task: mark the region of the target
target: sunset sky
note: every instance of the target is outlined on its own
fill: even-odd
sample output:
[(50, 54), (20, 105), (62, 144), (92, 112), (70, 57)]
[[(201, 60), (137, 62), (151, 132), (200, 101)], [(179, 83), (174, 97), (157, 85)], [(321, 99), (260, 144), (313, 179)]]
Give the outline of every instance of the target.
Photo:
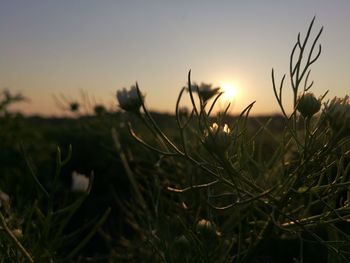
[[(62, 113), (53, 100), (53, 96), (62, 94), (71, 100), (81, 100), (80, 92), (84, 91), (97, 103), (116, 106), (115, 93), (119, 88), (128, 87), (138, 81), (140, 88), (146, 95), (146, 102), (150, 109), (173, 113), (178, 92), (186, 84), (188, 70), (192, 70), (192, 81), (210, 83), (217, 87), (226, 84), (237, 86), (237, 92), (232, 113), (237, 113), (252, 101), (258, 100), (253, 109), (253, 114), (265, 114), (277, 112), (277, 104), (274, 99), (270, 78), (272, 66), (279, 78), (288, 71), (289, 56), (298, 32), (304, 36), (311, 19), (316, 15), (314, 34), (324, 25), (324, 31), (320, 39), (323, 54), (314, 66), (310, 77), (315, 83), (313, 90), (317, 96), (330, 89), (329, 97), (349, 95), (350, 87), (350, 14), (350, 0), (277, 1), (273, 0), (238, 1), (206, 0), (151, 0), (147, 1), (95, 0), (2, 0), (0, 4), (0, 89), (6, 88), (14, 92), (20, 92), (31, 100), (15, 107), (27, 114), (57, 115)], [(290, 86), (287, 80), (286, 90)], [(286, 96), (285, 101), (292, 100)]]

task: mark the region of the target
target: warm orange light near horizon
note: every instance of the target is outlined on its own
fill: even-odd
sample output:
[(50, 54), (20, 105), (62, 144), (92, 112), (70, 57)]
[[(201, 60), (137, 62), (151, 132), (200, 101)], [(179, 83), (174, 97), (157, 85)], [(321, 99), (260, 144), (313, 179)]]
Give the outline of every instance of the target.
[(223, 96), (223, 100), (224, 99), (231, 102), (235, 100), (238, 94), (239, 90), (237, 86), (231, 83), (224, 83), (221, 87), (221, 91), (224, 92), (222, 96)]

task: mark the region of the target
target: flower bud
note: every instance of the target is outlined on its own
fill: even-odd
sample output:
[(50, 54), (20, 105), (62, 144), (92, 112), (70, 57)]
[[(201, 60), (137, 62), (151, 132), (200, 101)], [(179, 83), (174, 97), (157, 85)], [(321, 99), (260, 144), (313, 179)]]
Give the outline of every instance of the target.
[(196, 226), (196, 231), (197, 233), (205, 238), (210, 239), (217, 236), (216, 228), (214, 224), (208, 220), (204, 219), (200, 219), (202, 220), (199, 220)]
[(306, 93), (299, 97), (298, 102), (297, 109), (305, 119), (307, 117), (309, 118), (311, 117), (319, 111), (321, 106), (321, 102), (315, 97), (313, 93)]
[(78, 112), (80, 107), (80, 104), (77, 102), (71, 102), (69, 106), (71, 112)]
[(136, 86), (132, 86), (128, 91), (126, 88), (117, 91), (117, 96), (116, 94), (119, 104), (119, 106), (126, 111), (138, 113), (139, 111), (143, 101), (143, 95), (141, 99), (142, 100), (140, 100)]
[(215, 151), (223, 153), (227, 150), (231, 143), (231, 131), (227, 124), (224, 124), (224, 126), (220, 126), (216, 123), (212, 123), (214, 125), (210, 126), (209, 131), (205, 133), (205, 138), (204, 143), (207, 148), (211, 151)]

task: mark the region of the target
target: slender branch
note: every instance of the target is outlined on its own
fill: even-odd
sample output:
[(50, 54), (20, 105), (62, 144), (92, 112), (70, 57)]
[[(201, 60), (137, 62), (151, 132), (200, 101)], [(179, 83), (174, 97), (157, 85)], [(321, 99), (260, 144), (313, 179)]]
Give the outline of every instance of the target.
[(20, 242), (9, 228), (7, 225), (6, 221), (1, 211), (0, 212), (0, 216), (1, 222), (5, 231), (15, 244), (20, 251), (22, 252), (26, 259), (30, 262), (34, 262), (34, 261), (30, 254), (24, 247)]

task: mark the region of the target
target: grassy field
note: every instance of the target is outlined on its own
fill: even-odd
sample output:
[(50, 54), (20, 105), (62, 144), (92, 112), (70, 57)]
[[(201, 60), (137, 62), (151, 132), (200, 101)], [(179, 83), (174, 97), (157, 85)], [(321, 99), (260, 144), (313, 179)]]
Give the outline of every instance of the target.
[[(180, 91), (174, 115), (149, 112), (144, 103), (146, 99), (137, 85), (117, 92), (120, 111), (110, 112), (100, 105), (93, 108), (94, 114), (84, 115), (79, 112), (80, 102), (72, 102), (65, 106), (72, 112), (72, 118), (56, 118), (28, 117), (8, 111), (8, 106), (22, 100), (21, 96), (4, 90), (0, 98), (0, 262), (226, 262), (349, 262), (350, 238), (349, 234), (350, 206), (349, 182), (350, 170), (350, 97), (327, 100), (324, 95), (317, 96), (311, 92), (312, 84), (308, 79), (310, 67), (321, 54), (315, 47), (322, 29), (314, 40), (309, 40), (312, 22), (303, 42), (299, 37), (292, 51), (290, 65), (293, 112), (287, 113), (281, 93), (285, 88), (284, 79), (277, 81), (272, 70), (273, 88), (282, 115), (256, 117), (248, 115), (255, 103), (250, 104), (238, 116), (228, 116), (225, 111), (213, 115), (212, 110), (222, 93), (208, 85), (197, 86), (191, 83), (191, 71), (188, 75), (188, 85)], [(193, 106), (185, 111), (180, 107), (183, 96), (189, 96)], [(310, 50), (305, 49), (308, 42), (312, 42)]]
[[(1, 139), (2, 143), (0, 160), (1, 174), (1, 191), (9, 197), (8, 201), (2, 200), (3, 215), (11, 218), (10, 229), (21, 231), (21, 240), (37, 259), (47, 260), (51, 257), (59, 259), (76, 247), (86, 234), (87, 230), (83, 231), (67, 242), (63, 242), (67, 235), (89, 223), (94, 224), (98, 218), (111, 209), (105, 220), (78, 254), (83, 258), (87, 257), (96, 258), (122, 255), (127, 251), (124, 246), (130, 247), (129, 242), (142, 242), (139, 226), (144, 228), (142, 220), (135, 218), (128, 218), (138, 206), (134, 204), (133, 190), (131, 186), (120, 154), (124, 155), (130, 168), (135, 176), (139, 187), (146, 199), (153, 198), (155, 184), (161, 183), (168, 199), (172, 193), (166, 193), (166, 188), (173, 177), (179, 183), (187, 177), (182, 175), (183, 167), (176, 172), (166, 160), (162, 161), (159, 156), (139, 145), (130, 135), (126, 123), (131, 121), (144, 136), (152, 140), (152, 135), (133, 118), (124, 113), (116, 113), (103, 116), (85, 116), (77, 118), (61, 118), (53, 119), (37, 117), (27, 117), (9, 114), (1, 118)], [(77, 207), (69, 222), (64, 222), (64, 231), (53, 243), (52, 236), (61, 225), (60, 218), (48, 218), (50, 214), (72, 204), (84, 197), (84, 202)], [(85, 198), (85, 192), (73, 191), (72, 175), (74, 171), (89, 177), (94, 174), (91, 192)], [(176, 133), (176, 125), (175, 116), (153, 113), (155, 119), (175, 141), (179, 141), (179, 137)], [(2, 252), (10, 258), (17, 254), (21, 254), (16, 248), (15, 244), (9, 245), (7, 234), (2, 232)], [(257, 130), (260, 124), (266, 122), (266, 116), (249, 120), (250, 131)], [(70, 155), (69, 160), (61, 167), (55, 185), (52, 185), (57, 172), (57, 155), (64, 159)], [(52, 203), (50, 208), (47, 199), (35, 182), (33, 174), (48, 193)], [(272, 122), (276, 129), (283, 127), (282, 117), (275, 117)], [(116, 147), (111, 131), (114, 128), (117, 132), (121, 148)], [(270, 149), (274, 142), (268, 139), (259, 141)], [(49, 228), (45, 238), (42, 228)], [(151, 192), (147, 193), (146, 186), (151, 188)], [(170, 198), (178, 199), (177, 194)], [(138, 253), (130, 252), (134, 257)], [(175, 165), (181, 167), (181, 162)], [(34, 236), (33, 231), (39, 231)], [(31, 251), (33, 246), (37, 251)], [(134, 244), (136, 250), (139, 246)]]

